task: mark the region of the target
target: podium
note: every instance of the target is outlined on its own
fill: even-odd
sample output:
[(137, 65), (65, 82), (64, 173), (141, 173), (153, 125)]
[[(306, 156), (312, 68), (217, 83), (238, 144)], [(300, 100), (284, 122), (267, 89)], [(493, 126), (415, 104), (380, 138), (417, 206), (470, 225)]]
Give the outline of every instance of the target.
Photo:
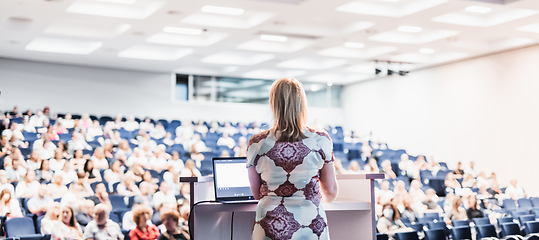
[[(322, 203), (327, 215), (327, 223), (331, 240), (376, 240), (375, 202), (374, 183), (375, 179), (383, 179), (385, 174), (373, 173), (361, 173), (359, 174), (345, 174), (336, 176), (339, 189), (336, 199), (331, 203)], [(190, 198), (193, 232), (194, 240), (227, 240), (231, 239), (238, 240), (250, 240), (255, 218), (257, 203), (238, 203), (226, 204), (214, 202), (205, 202), (215, 200), (213, 185), (213, 177), (180, 177), (180, 182), (190, 183)]]

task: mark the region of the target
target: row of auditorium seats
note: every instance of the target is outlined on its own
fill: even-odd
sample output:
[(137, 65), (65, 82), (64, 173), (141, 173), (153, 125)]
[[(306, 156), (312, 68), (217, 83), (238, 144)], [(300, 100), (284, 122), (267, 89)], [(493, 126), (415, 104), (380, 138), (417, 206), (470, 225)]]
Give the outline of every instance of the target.
[[(469, 239), (485, 239), (483, 238), (496, 239), (500, 238), (509, 239), (523, 239), (524, 236), (527, 239), (539, 239), (539, 223), (534, 216), (521, 216), (518, 220), (511, 217), (497, 218), (497, 226), (491, 224), (490, 219), (486, 217), (473, 219), (472, 226), (468, 220), (459, 220), (453, 221), (451, 226), (448, 227), (445, 222), (439, 220), (437, 213), (434, 213), (428, 222), (411, 224), (410, 222), (403, 221), (406, 225), (415, 230), (410, 232), (396, 233), (395, 239), (400, 240), (419, 240), (419, 236), (424, 235), (426, 240), (442, 240), (450, 238), (454, 240)], [(383, 240), (388, 239), (388, 235), (377, 233), (377, 240)], [(472, 227), (475, 227), (476, 236), (472, 236)]]

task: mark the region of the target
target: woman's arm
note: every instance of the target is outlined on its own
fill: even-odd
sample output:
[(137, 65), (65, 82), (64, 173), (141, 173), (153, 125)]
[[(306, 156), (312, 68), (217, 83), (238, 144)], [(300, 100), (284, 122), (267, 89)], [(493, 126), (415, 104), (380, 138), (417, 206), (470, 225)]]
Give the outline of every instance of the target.
[(320, 178), (322, 197), (322, 202), (331, 203), (336, 198), (338, 191), (338, 187), (336, 179), (334, 166), (333, 161), (329, 163), (324, 165), (320, 171)]
[(256, 200), (260, 200), (261, 198), (260, 194), (261, 180), (259, 173), (256, 171), (255, 166), (252, 166), (248, 168), (248, 172), (250, 184), (253, 195)]

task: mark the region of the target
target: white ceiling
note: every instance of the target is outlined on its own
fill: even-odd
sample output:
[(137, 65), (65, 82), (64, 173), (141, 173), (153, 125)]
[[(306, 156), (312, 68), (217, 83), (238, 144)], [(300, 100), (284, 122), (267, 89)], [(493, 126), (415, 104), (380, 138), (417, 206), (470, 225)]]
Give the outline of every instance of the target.
[[(402, 68), (414, 69), (535, 44), (539, 41), (539, 0), (330, 0), (189, 0), (1, 0), (0, 5), (0, 57), (127, 69), (272, 79), (280, 77), (292, 76), (301, 80), (345, 84), (373, 78), (374, 60), (407, 62)], [(206, 12), (201, 9), (206, 6), (237, 8), (234, 15)], [(261, 35), (277, 35), (287, 37), (266, 37), (276, 41), (261, 40)], [(391, 64), (398, 71), (399, 64)], [(471, 10), (487, 12), (481, 13), (466, 11)]]

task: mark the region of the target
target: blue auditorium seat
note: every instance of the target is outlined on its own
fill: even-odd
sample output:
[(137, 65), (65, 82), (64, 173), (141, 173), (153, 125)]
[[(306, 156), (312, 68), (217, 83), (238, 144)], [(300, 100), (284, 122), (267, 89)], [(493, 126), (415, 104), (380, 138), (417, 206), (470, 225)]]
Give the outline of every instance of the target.
[(401, 240), (419, 240), (418, 233), (415, 231), (411, 232), (398, 232), (394, 235), (396, 235), (396, 239)]
[(453, 239), (456, 240), (468, 240), (472, 239), (472, 237), (471, 230), (469, 226), (461, 226), (459, 227), (453, 227), (451, 230), (453, 235)]
[(41, 235), (36, 233), (33, 219), (28, 217), (22, 217), (20, 218), (13, 218), (6, 221), (5, 224), (6, 237), (19, 237), (23, 236), (30, 237), (41, 237)]
[(472, 220), (476, 226), (485, 225), (489, 225), (491, 224), (489, 218), (487, 217), (483, 217), (485, 218), (475, 218)]
[(502, 237), (506, 237), (512, 235), (521, 235), (521, 233), (519, 225), (513, 222), (509, 222), (511, 223), (503, 223), (501, 226), (502, 232)]
[(447, 240), (447, 236), (445, 230), (441, 229), (432, 229), (434, 230), (429, 230), (425, 231), (425, 236), (426, 236), (425, 240)]
[(478, 239), (487, 238), (497, 238), (496, 230), (494, 226), (495, 225), (483, 225), (479, 226), (476, 226), (476, 227), (478, 234)]

